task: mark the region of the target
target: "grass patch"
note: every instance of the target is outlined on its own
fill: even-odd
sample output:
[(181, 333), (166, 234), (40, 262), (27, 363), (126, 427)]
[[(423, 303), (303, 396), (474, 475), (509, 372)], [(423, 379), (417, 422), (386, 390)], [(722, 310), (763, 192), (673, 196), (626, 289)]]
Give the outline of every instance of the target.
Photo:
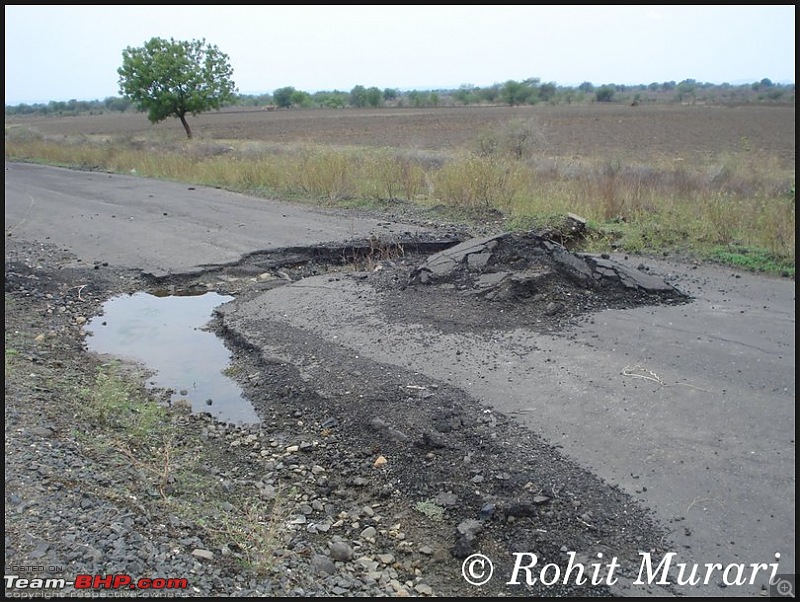
[(718, 247), (710, 254), (710, 258), (722, 264), (734, 266), (753, 272), (779, 274), (785, 277), (795, 278), (795, 264), (785, 259), (776, 257), (766, 250), (735, 246), (727, 247)]
[(97, 366), (94, 382), (80, 392), (76, 406), (77, 429), (75, 435), (96, 464), (115, 471), (126, 470), (129, 476), (121, 490), (117, 485), (114, 492), (95, 492), (121, 499), (134, 499), (150, 506), (151, 512), (172, 516), (197, 526), (206, 534), (204, 545), (217, 550), (225, 549), (241, 566), (263, 576), (269, 571), (272, 553), (280, 544), (279, 530), (285, 518), (286, 495), (280, 492), (271, 500), (264, 500), (255, 494), (230, 492), (209, 469), (217, 462), (207, 455), (208, 449), (193, 433), (192, 428), (179, 428), (186, 417), (149, 396), (137, 379), (127, 375), (116, 362)]
[(16, 360), (20, 353), (15, 349), (6, 347), (4, 357), (5, 355), (5, 378), (7, 381), (13, 373), (16, 364)]
[(758, 261), (760, 272), (793, 274), (795, 259), (795, 174), (776, 160), (747, 151), (729, 152), (695, 165), (668, 158), (636, 163), (611, 157), (549, 157), (538, 152), (545, 134), (535, 122), (514, 122), (493, 132), (478, 133), (471, 149), (457, 149), (444, 154), (409, 150), (309, 145), (274, 145), (234, 141), (134, 139), (122, 137), (114, 140), (85, 137), (50, 139), (21, 128), (6, 129), (6, 158), (80, 168), (90, 168), (218, 187), (256, 196), (341, 207), (377, 209), (395, 213), (400, 207), (429, 213), (439, 206), (439, 213), (465, 223), (484, 224), (489, 220), (513, 229), (526, 229), (574, 212), (597, 226), (589, 244), (602, 251), (603, 245), (630, 252), (686, 254), (738, 266), (751, 263), (753, 257), (718, 250), (734, 244), (750, 249), (763, 249), (774, 261)]
[(192, 423), (186, 412), (167, 407), (145, 390), (140, 372), (126, 368), (121, 362), (97, 363), (90, 359), (72, 363), (65, 359), (76, 350), (45, 322), (41, 311), (18, 322), (13, 317), (30, 314), (12, 295), (6, 294), (5, 366), (7, 409), (33, 414), (48, 424), (69, 423), (63, 431), (68, 440), (64, 444), (78, 449), (87, 470), (70, 471), (60, 476), (65, 486), (79, 489), (83, 494), (105, 499), (131, 512), (146, 515), (152, 521), (177, 521), (200, 534), (203, 545), (218, 554), (224, 549), (227, 555), (221, 558), (257, 575), (267, 575), (272, 567), (273, 552), (283, 544), (281, 538), (288, 515), (287, 505), (296, 495), (277, 486), (271, 499), (263, 499), (256, 490), (226, 488), (213, 470), (222, 455), (232, 452), (201, 440), (198, 426)]

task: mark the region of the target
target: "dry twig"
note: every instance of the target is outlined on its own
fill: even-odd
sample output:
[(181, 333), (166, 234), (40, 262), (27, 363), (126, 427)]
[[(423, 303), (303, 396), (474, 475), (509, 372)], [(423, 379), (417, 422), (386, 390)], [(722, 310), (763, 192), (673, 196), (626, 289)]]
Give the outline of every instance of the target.
[(627, 366), (622, 370), (621, 374), (628, 377), (639, 378), (657, 383), (665, 387), (682, 385), (696, 389), (701, 391), (708, 392), (707, 390), (688, 383), (681, 382), (668, 384), (664, 382), (658, 374), (638, 364), (633, 366)]

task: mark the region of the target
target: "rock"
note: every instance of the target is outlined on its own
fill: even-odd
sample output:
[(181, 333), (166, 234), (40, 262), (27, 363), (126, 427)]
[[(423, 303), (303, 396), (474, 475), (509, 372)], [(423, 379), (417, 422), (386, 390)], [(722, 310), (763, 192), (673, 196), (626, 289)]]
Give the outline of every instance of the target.
[(332, 575), (337, 572), (336, 566), (330, 558), (321, 554), (313, 554), (311, 561), (312, 566), (320, 573), (324, 573)]
[(359, 535), (361, 539), (370, 540), (374, 540), (377, 534), (377, 530), (371, 526), (364, 529)]
[(212, 560), (214, 557), (214, 553), (208, 550), (197, 548), (191, 552), (194, 557), (207, 560)]
[(350, 561), (353, 557), (354, 553), (352, 547), (347, 543), (339, 541), (334, 541), (329, 544), (329, 549), (332, 559), (339, 561)]

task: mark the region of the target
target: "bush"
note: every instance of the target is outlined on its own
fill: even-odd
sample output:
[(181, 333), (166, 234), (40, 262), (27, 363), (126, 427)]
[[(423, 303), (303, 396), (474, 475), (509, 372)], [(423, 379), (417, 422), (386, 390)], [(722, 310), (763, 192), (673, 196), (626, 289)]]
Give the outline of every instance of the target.
[(541, 150), (545, 143), (545, 135), (543, 127), (537, 118), (531, 118), (526, 120), (520, 119), (512, 120), (501, 127), (488, 129), (478, 136), (476, 143), (476, 153), (481, 157), (505, 156), (520, 160), (532, 156), (536, 150)]
[(595, 91), (595, 98), (597, 102), (612, 102), (614, 98), (615, 90), (612, 86), (605, 85), (599, 88)]
[(434, 175), (434, 193), (442, 202), (462, 208), (473, 209), (499, 208), (509, 206), (513, 198), (522, 190), (520, 169), (519, 165), (489, 157), (482, 157), (472, 154), (448, 163)]

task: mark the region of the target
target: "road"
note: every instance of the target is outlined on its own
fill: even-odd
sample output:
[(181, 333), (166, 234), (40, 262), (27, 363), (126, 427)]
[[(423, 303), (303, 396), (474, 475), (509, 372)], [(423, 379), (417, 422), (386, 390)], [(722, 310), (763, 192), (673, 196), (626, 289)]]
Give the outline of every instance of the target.
[[(616, 484), (637, 498), (670, 528), (676, 554), (685, 562), (729, 566), (778, 563), (781, 575), (795, 573), (795, 281), (739, 272), (726, 268), (692, 265), (667, 259), (647, 261), (648, 267), (694, 299), (690, 304), (604, 311), (564, 332), (544, 335), (520, 328), (488, 336), (467, 330), (421, 337), (408, 335), (416, 326), (396, 323), (381, 310), (377, 292), (354, 279), (307, 278), (234, 305), (229, 314), (230, 326), (250, 340), (272, 346), (302, 364), (310, 351), (281, 338), (263, 339), (264, 322), (305, 332), (306, 340), (330, 350), (331, 358), (359, 356), (459, 386), (483, 403), (509, 415), (608, 482)], [(409, 225), (323, 212), (303, 205), (256, 199), (219, 190), (137, 178), (6, 163), (6, 235), (48, 241), (69, 250), (87, 264), (102, 262), (155, 275), (196, 273), (257, 251), (422, 231)], [(707, 585), (684, 589), (687, 596), (762, 596), (763, 578), (751, 585), (720, 587), (720, 571)], [(619, 256), (612, 259), (634, 267), (641, 259)], [(315, 362), (306, 362), (309, 378), (314, 378)], [(352, 320), (353, 307), (359, 307), (359, 319)]]
[(188, 273), (234, 262), (251, 251), (303, 246), (375, 236), (389, 237), (419, 230), (374, 219), (354, 218), (288, 203), (271, 202), (219, 190), (135, 177), (6, 163), (5, 231), (19, 237), (46, 235), (50, 242), (69, 249), (87, 264), (106, 263), (118, 267), (137, 270), (159, 277), (172, 273)]

